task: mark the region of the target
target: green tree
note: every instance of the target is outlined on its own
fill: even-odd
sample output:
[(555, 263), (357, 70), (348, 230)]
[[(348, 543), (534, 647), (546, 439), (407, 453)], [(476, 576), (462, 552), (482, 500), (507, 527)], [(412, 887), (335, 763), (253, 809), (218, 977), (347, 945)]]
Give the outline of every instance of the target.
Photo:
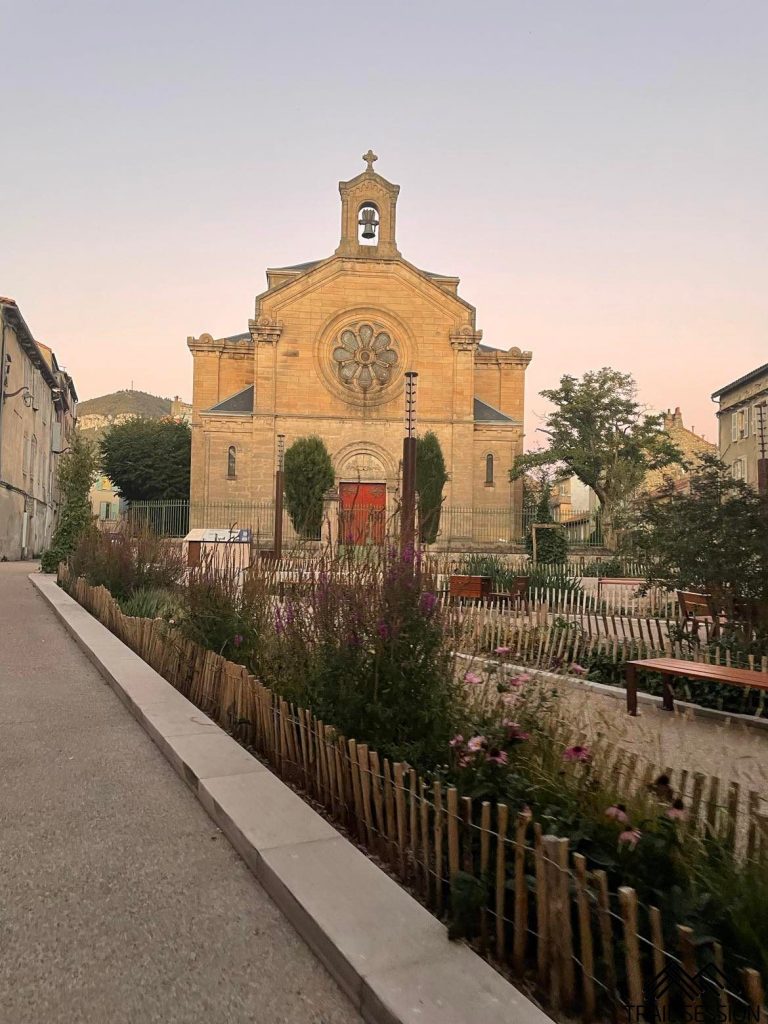
[(427, 544), (434, 543), (438, 535), (443, 497), (442, 492), (448, 477), (441, 447), (438, 439), (434, 432), (430, 431), (417, 438), (416, 451), (416, 489), (418, 493), (419, 527), (419, 535), (421, 542)]
[(60, 495), (60, 507), (57, 525), (52, 538), (51, 547), (41, 556), (41, 567), (44, 572), (56, 572), (59, 563), (67, 558), (75, 548), (80, 538), (92, 522), (93, 517), (89, 497), (90, 488), (97, 471), (97, 455), (95, 445), (76, 431), (71, 441), (69, 449), (60, 457), (57, 473), (57, 479)]
[(531, 524), (526, 536), (526, 547), (529, 555), (533, 556), (533, 529), (536, 524), (545, 524), (549, 528), (536, 530), (536, 563), (562, 563), (567, 559), (568, 545), (568, 540), (564, 530), (561, 526), (555, 526), (550, 504), (550, 496), (551, 484), (547, 476), (542, 476), (540, 493)]
[(632, 499), (649, 471), (681, 461), (681, 454), (664, 430), (662, 415), (647, 414), (637, 400), (637, 388), (633, 376), (608, 368), (586, 372), (581, 380), (568, 375), (562, 377), (558, 388), (542, 391), (541, 395), (552, 403), (554, 408), (547, 416), (542, 431), (550, 438), (547, 448), (518, 457), (512, 470), (513, 480), (534, 467), (554, 466), (560, 475), (574, 475), (593, 490), (601, 505), (603, 532), (607, 546), (616, 547), (618, 529)]
[(294, 528), (301, 536), (311, 539), (319, 539), (321, 531), (324, 493), (334, 484), (334, 472), (331, 458), (323, 441), (317, 435), (296, 440), (285, 453), (284, 470), (285, 503)]
[(102, 438), (99, 446), (102, 471), (110, 478), (121, 496), (130, 501), (183, 499), (189, 497), (191, 442), (191, 433), (189, 425), (178, 420), (135, 417), (108, 429)]
[(649, 583), (660, 583), (670, 589), (692, 590), (710, 593), (717, 607), (723, 609), (729, 618), (746, 618), (764, 637), (768, 635), (768, 498), (760, 495), (743, 481), (734, 479), (716, 455), (706, 454), (700, 457), (690, 477), (690, 493), (680, 493), (671, 481), (659, 497), (646, 497), (638, 504), (626, 540), (627, 546), (645, 565)]

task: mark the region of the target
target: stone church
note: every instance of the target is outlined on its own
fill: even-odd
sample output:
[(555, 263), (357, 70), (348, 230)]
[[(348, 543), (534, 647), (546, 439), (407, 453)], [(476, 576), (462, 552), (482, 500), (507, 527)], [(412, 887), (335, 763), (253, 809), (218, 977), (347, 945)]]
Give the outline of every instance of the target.
[(458, 294), (459, 278), (418, 269), (399, 253), (396, 234), (398, 187), (373, 170), (374, 154), (368, 151), (365, 171), (341, 184), (341, 241), (328, 258), (266, 270), (267, 289), (256, 297), (254, 314), (245, 333), (217, 338), (208, 333), (187, 340), (194, 362), (192, 433), (191, 501), (204, 503), (264, 501), (273, 497), (278, 435), (284, 435), (286, 448), (298, 438), (316, 434), (323, 439), (333, 459), (342, 510), (357, 500), (388, 513), (397, 505), (404, 424), (404, 373), (417, 371), (416, 432), (433, 431), (440, 440), (449, 476), (444, 493), (446, 506), (465, 509), (521, 509), (521, 482), (510, 484), (508, 472), (516, 455), (522, 452), (525, 372), (532, 355), (514, 346), (504, 351), (481, 344), (475, 308)]

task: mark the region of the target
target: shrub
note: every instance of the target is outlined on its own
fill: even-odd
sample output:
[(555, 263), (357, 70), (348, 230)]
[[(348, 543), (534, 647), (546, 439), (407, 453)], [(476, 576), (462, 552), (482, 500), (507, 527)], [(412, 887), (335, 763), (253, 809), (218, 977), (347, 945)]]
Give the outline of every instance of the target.
[(44, 573), (55, 573), (60, 562), (66, 560), (90, 525), (93, 518), (89, 497), (90, 486), (96, 471), (96, 452), (93, 444), (76, 431), (72, 439), (69, 450), (60, 457), (57, 479), (60, 490), (61, 506), (57, 526), (52, 538), (51, 547), (41, 556), (41, 568)]
[(554, 525), (554, 521), (550, 507), (550, 497), (548, 481), (544, 480), (540, 498), (536, 508), (534, 521), (529, 528), (526, 538), (526, 548), (530, 556), (533, 557), (533, 534), (535, 526), (539, 524), (547, 525), (546, 529), (536, 530), (536, 563), (562, 563), (567, 559), (568, 541), (564, 528)]
[(321, 532), (324, 493), (333, 485), (335, 477), (330, 455), (323, 441), (317, 435), (299, 439), (290, 446), (285, 454), (285, 475), (284, 479), (286, 508), (297, 533), (306, 538), (319, 539)]
[(158, 420), (139, 417), (134, 417), (109, 428), (100, 441), (100, 455), (103, 471), (113, 482), (121, 495), (130, 501), (184, 499), (189, 497), (191, 446), (191, 429), (187, 423), (171, 419)]
[(91, 586), (103, 585), (120, 601), (126, 600), (139, 590), (148, 589), (172, 590), (183, 581), (186, 571), (181, 546), (157, 535), (145, 528), (132, 533), (125, 530), (107, 534), (91, 528), (82, 537), (69, 559), (69, 566), (75, 576), (83, 576)]
[(125, 615), (147, 618), (170, 618), (181, 615), (181, 606), (179, 597), (166, 590), (150, 587), (145, 587), (137, 590), (129, 597), (120, 602), (121, 609)]
[(418, 494), (419, 532), (421, 542), (425, 544), (434, 543), (438, 536), (442, 503), (443, 499), (442, 494), (445, 483), (448, 478), (444, 458), (438, 439), (434, 432), (430, 431), (417, 439), (416, 462), (416, 487)]

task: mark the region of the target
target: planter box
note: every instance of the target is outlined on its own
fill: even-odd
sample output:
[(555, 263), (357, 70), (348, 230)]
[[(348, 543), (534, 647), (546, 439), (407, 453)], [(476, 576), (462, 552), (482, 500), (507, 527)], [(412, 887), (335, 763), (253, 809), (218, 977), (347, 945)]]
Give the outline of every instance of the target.
[(491, 590), (491, 578), (483, 576), (457, 575), (450, 575), (449, 592), (451, 598), (459, 598), (479, 600), (489, 597)]

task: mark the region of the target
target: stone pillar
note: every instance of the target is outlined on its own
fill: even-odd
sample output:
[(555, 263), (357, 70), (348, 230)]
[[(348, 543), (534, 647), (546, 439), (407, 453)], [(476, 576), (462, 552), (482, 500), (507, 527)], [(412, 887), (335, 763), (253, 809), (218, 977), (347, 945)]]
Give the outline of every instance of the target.
[(249, 329), (254, 345), (254, 414), (276, 414), (276, 349), (283, 329), (282, 323), (263, 315), (255, 320), (249, 320)]
[[(470, 323), (457, 324), (450, 337), (453, 354), (453, 406), (452, 443), (453, 457), (451, 487), (451, 505), (455, 508), (472, 509), (474, 505), (474, 468), (473, 464), (474, 444), (474, 386), (475, 354), (483, 334)], [(460, 516), (462, 536), (457, 538), (470, 540), (473, 534), (472, 516), (469, 512)]]
[(338, 550), (339, 526), (339, 493), (338, 488), (332, 487), (323, 494), (323, 517), (321, 533), (321, 545), (327, 549), (329, 554), (334, 557)]

